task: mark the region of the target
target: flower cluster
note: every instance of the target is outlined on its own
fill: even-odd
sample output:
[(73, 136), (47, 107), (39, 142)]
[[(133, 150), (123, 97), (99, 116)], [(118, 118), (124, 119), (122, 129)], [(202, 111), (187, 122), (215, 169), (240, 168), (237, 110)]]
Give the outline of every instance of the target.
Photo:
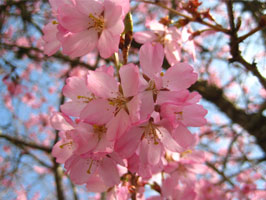
[[(77, 76), (72, 76), (67, 79), (62, 94), (69, 100), (60, 107), (61, 111), (53, 114), (51, 118), (51, 125), (59, 131), (60, 140), (55, 144), (52, 153), (58, 163), (63, 163), (67, 173), (75, 184), (85, 184), (90, 192), (102, 192), (107, 191), (108, 199), (118, 196), (122, 199), (128, 199), (131, 193), (138, 195), (138, 199), (142, 199), (145, 184), (153, 175), (163, 171), (172, 175), (163, 182), (161, 196), (167, 198), (179, 195), (180, 199), (189, 192), (192, 199), (196, 194), (196, 188), (189, 186), (190, 182), (195, 180), (195, 167), (201, 159), (198, 152), (192, 150), (197, 142), (197, 136), (191, 133), (188, 127), (200, 127), (206, 123), (205, 116), (207, 112), (201, 105), (197, 104), (201, 97), (197, 92), (191, 92), (187, 89), (197, 80), (197, 75), (188, 63), (179, 63), (181, 50), (177, 39), (180, 35), (175, 28), (169, 28), (152, 23), (151, 27), (158, 27), (154, 32), (138, 33), (134, 35), (135, 39), (143, 44), (139, 51), (139, 59), (140, 67), (132, 63), (122, 65), (116, 63), (116, 73), (113, 67), (102, 66), (94, 71), (90, 70), (84, 72)], [(55, 0), (50, 1), (57, 20), (50, 23), (44, 28), (44, 50), (49, 56), (62, 47), (63, 53), (72, 57), (83, 56), (97, 48), (102, 58), (107, 58), (118, 51), (121, 35), (124, 30), (124, 19), (129, 10), (129, 1), (115, 0), (90, 0), (65, 0), (60, 3)], [(162, 67), (165, 53), (170, 66), (166, 71)], [(174, 181), (175, 178), (181, 181)]]
[(97, 48), (102, 58), (109, 58), (113, 53), (118, 51), (118, 47), (120, 39), (120, 35), (124, 29), (124, 25), (123, 20), (126, 14), (129, 10), (129, 0), (107, 0), (103, 1), (93, 0), (85, 1), (87, 0), (66, 0), (60, 1), (54, 0), (50, 0), (50, 3), (57, 21), (53, 21), (46, 25), (43, 30), (44, 34), (43, 39), (45, 43), (44, 46), (44, 52), (49, 56), (55, 53), (62, 47), (63, 53), (73, 58), (85, 55)]
[(169, 156), (173, 153), (185, 154), (197, 143), (197, 137), (191, 133), (187, 127), (199, 127), (206, 123), (204, 117), (207, 112), (201, 105), (197, 104), (201, 97), (198, 93), (186, 90), (197, 80), (197, 74), (193, 72), (193, 68), (188, 63), (178, 63), (172, 66), (164, 72), (162, 66), (164, 55), (164, 50), (160, 44), (145, 43), (140, 49), (139, 55), (140, 67), (130, 63), (121, 67), (117, 76), (114, 75), (114, 68), (103, 66), (94, 71), (88, 71), (84, 76), (75, 76), (68, 78), (63, 89), (63, 95), (71, 100), (61, 106), (62, 113), (55, 113), (51, 119), (53, 127), (60, 131), (61, 140), (56, 143), (52, 153), (59, 163), (65, 163), (66, 170), (73, 182), (77, 184), (86, 184), (89, 190), (95, 192), (102, 192), (120, 183), (120, 177), (129, 172), (138, 175), (144, 180), (148, 180), (154, 174), (166, 169)]

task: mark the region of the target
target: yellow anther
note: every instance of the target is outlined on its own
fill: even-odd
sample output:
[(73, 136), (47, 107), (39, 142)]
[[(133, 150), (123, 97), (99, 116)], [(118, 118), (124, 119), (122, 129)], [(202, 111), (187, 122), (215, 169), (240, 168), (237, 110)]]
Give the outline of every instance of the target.
[(68, 146), (66, 145), (72, 146), (72, 141), (67, 143), (66, 143), (59, 146), (62, 150), (65, 146)]
[(183, 157), (187, 156), (187, 155), (192, 153), (192, 150), (189, 149), (185, 151), (180, 154), (180, 157)]
[(173, 113), (177, 115), (177, 119), (179, 120), (183, 120), (183, 112), (182, 111), (178, 112), (175, 112)]
[(163, 77), (164, 76), (164, 72), (161, 72), (160, 75), (161, 76)]
[(58, 23), (58, 22), (54, 20), (53, 19), (52, 24), (57, 25)]
[(88, 103), (93, 100), (93, 98), (84, 96), (77, 96), (77, 99), (85, 99), (83, 101), (84, 103)]
[(95, 17), (94, 15), (90, 14), (89, 13), (89, 18), (91, 18), (94, 24), (93, 23), (93, 27), (97, 30), (95, 31), (101, 32), (104, 28), (104, 20), (103, 16)]

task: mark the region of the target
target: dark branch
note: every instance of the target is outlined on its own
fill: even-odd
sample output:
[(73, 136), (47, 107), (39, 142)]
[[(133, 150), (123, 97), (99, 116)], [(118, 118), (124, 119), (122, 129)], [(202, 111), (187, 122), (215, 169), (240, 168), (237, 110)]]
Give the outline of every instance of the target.
[(21, 139), (16, 138), (11, 136), (5, 135), (0, 133), (0, 138), (2, 138), (9, 141), (11, 143), (17, 146), (22, 146), (31, 148), (40, 150), (45, 152), (50, 153), (52, 149), (49, 147), (43, 146), (39, 144), (32, 142), (28, 142)]
[(265, 117), (260, 113), (250, 113), (252, 114), (247, 113), (243, 110), (235, 106), (225, 95), (223, 89), (218, 87), (215, 85), (211, 85), (206, 81), (199, 81), (190, 88), (193, 90), (195, 90), (199, 92), (203, 97), (205, 99), (213, 103), (224, 113), (231, 119), (233, 123), (236, 123), (243, 127), (249, 133), (256, 138), (258, 144), (266, 154), (266, 117)]

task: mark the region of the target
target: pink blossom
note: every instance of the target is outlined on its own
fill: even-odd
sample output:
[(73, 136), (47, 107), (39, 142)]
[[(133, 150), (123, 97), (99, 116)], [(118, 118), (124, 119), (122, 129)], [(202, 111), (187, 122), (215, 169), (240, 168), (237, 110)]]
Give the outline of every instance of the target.
[[(59, 24), (57, 27), (58, 30), (57, 35), (57, 39), (61, 44), (63, 49), (63, 53), (73, 58), (76, 57), (82, 56), (92, 51), (96, 48), (99, 50), (101, 57), (106, 58), (110, 57), (113, 53), (118, 51), (118, 47), (120, 39), (120, 35), (124, 29), (123, 18), (128, 10), (128, 1), (124, 2), (121, 7), (116, 0), (110, 1), (112, 0), (99, 1), (93, 0), (89, 1), (77, 0), (72, 3), (70, 2), (59, 4), (52, 0), (53, 7), (55, 7), (56, 15)], [(43, 38), (48, 42), (45, 51), (52, 55), (55, 51), (49, 47), (59, 43), (53, 39), (56, 31), (54, 31), (49, 35), (45, 30), (46, 34)], [(47, 28), (51, 28), (50, 24)]]

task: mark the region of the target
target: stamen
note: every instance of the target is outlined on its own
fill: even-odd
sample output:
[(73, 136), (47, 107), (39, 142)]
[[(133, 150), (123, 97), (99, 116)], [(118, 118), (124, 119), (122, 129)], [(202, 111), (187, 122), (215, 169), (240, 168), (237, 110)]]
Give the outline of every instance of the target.
[(91, 160), (89, 167), (87, 171), (88, 174), (91, 174), (91, 169), (93, 162), (93, 160)]
[(102, 137), (104, 133), (105, 134), (107, 130), (107, 128), (103, 125), (95, 125), (97, 124), (93, 125), (93, 127), (94, 133), (98, 135), (98, 136), (99, 141)]
[(104, 20), (103, 16), (95, 17), (95, 16), (91, 14), (90, 13), (89, 18), (91, 18), (94, 24), (93, 23), (93, 27), (97, 30), (96, 31), (100, 33), (104, 28)]
[(159, 144), (159, 140), (160, 140), (157, 134), (157, 130), (158, 130), (154, 124), (150, 123), (145, 127), (145, 128), (142, 138), (146, 137), (145, 138), (149, 141), (147, 142), (151, 142), (152, 140), (153, 144), (157, 145)]
[(189, 149), (185, 151), (180, 154), (180, 157), (184, 157), (192, 153), (192, 150)]
[(173, 113), (177, 115), (176, 118), (177, 116), (177, 120), (183, 120), (183, 112), (181, 111), (179, 112), (175, 112)]
[(77, 99), (85, 99), (83, 101), (84, 103), (88, 103), (93, 100), (93, 98), (84, 96), (77, 96)]
[(62, 150), (64, 147), (70, 145), (68, 146), (72, 146), (73, 143), (72, 142), (71, 140), (70, 142), (63, 144), (59, 146)]

